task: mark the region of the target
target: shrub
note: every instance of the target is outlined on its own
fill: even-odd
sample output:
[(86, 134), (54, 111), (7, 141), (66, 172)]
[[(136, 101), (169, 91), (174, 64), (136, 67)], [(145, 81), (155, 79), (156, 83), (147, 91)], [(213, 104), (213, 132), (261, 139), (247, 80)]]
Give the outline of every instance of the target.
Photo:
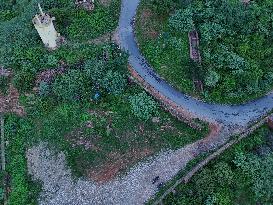
[(124, 90), (126, 85), (126, 81), (125, 76), (121, 75), (120, 73), (116, 71), (114, 72), (110, 70), (107, 73), (104, 77), (102, 81), (102, 87), (108, 91), (110, 93), (116, 94), (114, 95), (121, 94)]
[(140, 119), (148, 121), (152, 116), (157, 115), (158, 111), (157, 104), (153, 99), (152, 97), (146, 94), (146, 92), (142, 92), (140, 93), (133, 95), (135, 96), (130, 96), (129, 99), (131, 105), (132, 111), (133, 114)]
[(47, 65), (51, 67), (56, 67), (58, 64), (58, 59), (53, 55), (47, 55), (46, 58), (47, 56), (46, 63)]
[(39, 95), (42, 96), (47, 96), (50, 92), (50, 88), (47, 82), (41, 81), (39, 87)]
[(186, 8), (186, 9), (177, 10), (174, 15), (171, 16), (169, 20), (169, 26), (175, 30), (177, 32), (188, 32), (193, 30), (195, 26), (194, 23), (193, 18), (193, 14), (191, 9), (190, 8)]
[(92, 60), (87, 60), (85, 63), (84, 69), (86, 74), (90, 80), (92, 80), (94, 82), (101, 82), (105, 73), (105, 65), (103, 61), (99, 61), (95, 59), (90, 59)]
[(69, 101), (78, 99), (77, 100), (81, 99), (84, 95), (86, 90), (83, 73), (78, 70), (70, 70), (67, 74), (58, 76), (55, 80), (52, 85), (53, 93), (60, 99)]
[(217, 84), (220, 79), (220, 75), (215, 71), (211, 70), (209, 70), (206, 77), (205, 78), (205, 84), (210, 87), (213, 87)]

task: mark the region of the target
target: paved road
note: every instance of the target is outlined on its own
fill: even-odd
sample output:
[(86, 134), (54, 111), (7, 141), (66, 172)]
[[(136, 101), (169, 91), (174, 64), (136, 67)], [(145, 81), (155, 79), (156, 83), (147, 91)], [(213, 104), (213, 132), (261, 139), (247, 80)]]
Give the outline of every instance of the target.
[(170, 99), (198, 118), (210, 121), (211, 122), (219, 122), (228, 125), (237, 125), (244, 126), (263, 115), (264, 115), (273, 109), (273, 93), (270, 94), (262, 98), (247, 103), (242, 105), (236, 105), (232, 106), (228, 105), (212, 104), (203, 102), (195, 99), (180, 92), (171, 86), (165, 81), (158, 76), (148, 64), (145, 59), (141, 54), (135, 40), (133, 28), (134, 19), (138, 5), (141, 0), (122, 0), (122, 6), (119, 24), (119, 40), (122, 48), (126, 50), (129, 54), (129, 62), (135, 71), (147, 82), (163, 95)]

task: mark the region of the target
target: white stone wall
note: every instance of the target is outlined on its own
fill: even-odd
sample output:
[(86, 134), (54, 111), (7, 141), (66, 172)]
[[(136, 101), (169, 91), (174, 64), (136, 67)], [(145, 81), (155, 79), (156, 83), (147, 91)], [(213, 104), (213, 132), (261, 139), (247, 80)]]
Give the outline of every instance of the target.
[[(35, 27), (45, 46), (51, 49), (56, 49), (57, 45), (57, 42), (59, 35), (55, 29), (53, 22), (53, 18), (52, 18), (45, 14), (46, 15), (40, 16), (42, 15), (36, 16), (34, 17), (33, 22)], [(45, 18), (46, 20), (42, 19)], [(45, 21), (47, 22), (44, 22)]]

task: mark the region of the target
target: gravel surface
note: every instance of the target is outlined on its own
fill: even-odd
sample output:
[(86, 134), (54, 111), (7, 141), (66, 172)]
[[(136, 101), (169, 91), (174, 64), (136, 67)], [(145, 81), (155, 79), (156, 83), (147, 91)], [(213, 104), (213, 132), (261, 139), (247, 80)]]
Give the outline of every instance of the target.
[[(38, 201), (40, 205), (79, 205), (102, 204), (129, 205), (142, 204), (152, 197), (158, 190), (158, 184), (167, 182), (172, 179), (180, 170), (184, 168), (187, 163), (201, 153), (215, 148), (226, 141), (228, 137), (227, 132), (223, 132), (219, 135), (204, 139), (188, 145), (180, 149), (173, 151), (171, 150), (163, 151), (157, 155), (135, 165), (127, 174), (118, 177), (112, 181), (103, 184), (99, 184), (93, 181), (89, 181), (84, 179), (72, 179), (71, 171), (66, 165), (65, 157), (64, 153), (55, 153), (49, 149), (46, 143), (42, 143), (28, 150), (27, 154), (28, 164), (28, 169), (34, 180), (42, 181), (43, 186), (43, 190)], [(159, 179), (153, 184), (153, 179), (159, 176)]]

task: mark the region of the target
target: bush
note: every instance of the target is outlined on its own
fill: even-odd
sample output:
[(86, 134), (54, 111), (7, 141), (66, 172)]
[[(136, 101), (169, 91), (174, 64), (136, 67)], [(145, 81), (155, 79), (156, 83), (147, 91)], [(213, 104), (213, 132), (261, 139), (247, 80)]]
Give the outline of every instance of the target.
[(205, 84), (210, 87), (214, 87), (220, 79), (220, 75), (215, 71), (211, 70), (209, 70), (205, 79)]
[(62, 100), (68, 101), (79, 100), (83, 98), (85, 93), (86, 89), (85, 79), (83, 73), (79, 70), (70, 70), (67, 74), (58, 76), (55, 80), (52, 85), (53, 92), (55, 96)]
[(104, 76), (102, 83), (102, 87), (108, 91), (108, 92), (116, 95), (121, 94), (124, 90), (126, 86), (126, 81), (125, 76), (121, 75), (120, 73), (116, 71), (114, 72), (110, 70), (110, 71), (106, 72), (108, 73)]
[(39, 87), (39, 95), (42, 96), (47, 96), (50, 92), (50, 87), (47, 82), (41, 81)]
[(169, 20), (169, 26), (175, 30), (177, 32), (188, 32), (193, 30), (195, 26), (194, 23), (193, 18), (193, 14), (191, 9), (190, 8), (186, 8), (186, 9), (177, 10), (174, 15), (171, 16)]
[(140, 119), (148, 121), (146, 120), (148, 120), (155, 115), (159, 114), (158, 113), (158, 109), (157, 104), (152, 97), (146, 94), (146, 92), (142, 92), (140, 93), (133, 95), (135, 96), (130, 96), (129, 99), (131, 105), (132, 111), (133, 114)]

